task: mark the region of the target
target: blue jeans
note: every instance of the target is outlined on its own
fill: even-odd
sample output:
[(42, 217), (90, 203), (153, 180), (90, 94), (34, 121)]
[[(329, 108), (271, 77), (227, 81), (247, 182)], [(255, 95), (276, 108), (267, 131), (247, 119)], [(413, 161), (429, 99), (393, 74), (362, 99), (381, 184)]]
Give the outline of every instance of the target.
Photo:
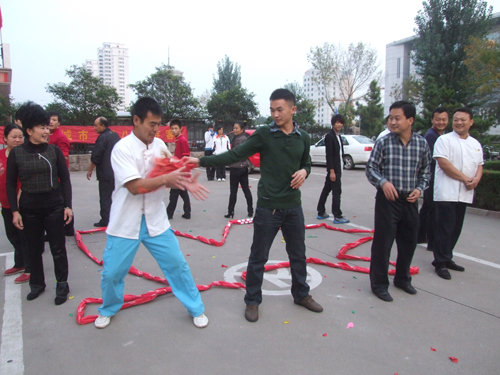
[(200, 315), (205, 311), (200, 294), (192, 277), (189, 267), (180, 250), (178, 241), (171, 228), (157, 236), (150, 238), (143, 214), (139, 236), (137, 240), (108, 235), (106, 246), (103, 257), (104, 265), (101, 282), (103, 305), (97, 309), (102, 316), (114, 316), (121, 308), (124, 301), (124, 279), (132, 264), (141, 241), (158, 263), (168, 281), (173, 293), (186, 308), (191, 316), (195, 317)]
[(247, 269), (245, 304), (258, 305), (262, 302), (262, 286), (265, 264), (268, 260), (270, 248), (279, 229), (281, 228), (286, 244), (286, 250), (289, 258), (291, 271), (292, 281), (291, 292), (295, 302), (299, 302), (308, 295), (310, 288), (306, 281), (307, 276), (305, 248), (305, 231), (303, 211), (301, 206), (291, 209), (276, 210), (258, 207), (256, 209), (255, 216), (253, 221), (254, 229), (253, 243)]

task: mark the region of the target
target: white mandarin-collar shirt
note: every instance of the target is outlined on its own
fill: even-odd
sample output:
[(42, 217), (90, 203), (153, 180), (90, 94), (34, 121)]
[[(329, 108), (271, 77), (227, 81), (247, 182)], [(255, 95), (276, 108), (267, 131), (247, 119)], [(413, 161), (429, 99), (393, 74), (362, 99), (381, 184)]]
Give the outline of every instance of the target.
[(164, 157), (168, 151), (164, 142), (157, 138), (147, 146), (132, 133), (121, 140), (114, 146), (111, 156), (111, 162), (114, 173), (115, 187), (112, 198), (113, 202), (111, 207), (110, 218), (106, 233), (110, 235), (131, 239), (138, 239), (141, 225), (142, 215), (144, 215), (150, 237), (156, 236), (167, 230), (170, 226), (163, 201), (164, 187), (152, 192), (134, 195), (129, 192), (125, 184), (130, 181), (140, 178), (145, 178), (152, 169), (156, 158)]
[[(453, 166), (470, 178), (474, 177), (477, 171), (479, 165), (483, 165), (483, 153), (481, 145), (476, 139), (470, 136), (463, 140), (454, 130), (453, 132), (440, 136), (435, 143), (434, 148), (433, 158), (445, 158), (451, 162)], [(472, 203), (473, 200), (474, 190), (468, 190), (465, 184), (448, 176), (439, 166), (436, 162), (434, 193), (434, 201), (444, 201), (455, 202)]]

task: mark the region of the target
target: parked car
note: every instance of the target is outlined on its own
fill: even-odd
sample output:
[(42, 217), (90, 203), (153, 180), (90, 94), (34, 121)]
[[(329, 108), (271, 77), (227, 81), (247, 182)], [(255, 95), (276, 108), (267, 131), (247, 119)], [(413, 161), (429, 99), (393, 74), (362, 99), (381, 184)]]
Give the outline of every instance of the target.
[[(344, 168), (350, 170), (354, 169), (356, 165), (365, 165), (369, 158), (375, 142), (366, 136), (360, 135), (341, 135), (344, 148)], [(324, 137), (310, 148), (311, 164), (326, 165), (326, 153)]]

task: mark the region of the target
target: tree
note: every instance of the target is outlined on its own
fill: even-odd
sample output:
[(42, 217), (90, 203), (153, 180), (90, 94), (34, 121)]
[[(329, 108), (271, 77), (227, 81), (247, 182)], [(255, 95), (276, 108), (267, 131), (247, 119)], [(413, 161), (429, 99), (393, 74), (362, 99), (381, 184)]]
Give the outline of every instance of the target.
[(0, 125), (5, 125), (11, 122), (12, 121), (11, 116), (15, 115), (15, 113), (17, 109), (15, 105), (14, 105), (10, 96), (8, 96), (0, 95)]
[(340, 101), (344, 103), (344, 108), (348, 109), (351, 107), (354, 100), (359, 99), (358, 92), (366, 86), (371, 80), (380, 78), (380, 72), (378, 72), (377, 51), (369, 45), (360, 42), (356, 44), (351, 43), (347, 49), (331, 44), (326, 43), (321, 47), (311, 48), (308, 59), (315, 71), (315, 80), (324, 87), (323, 94), (330, 108), (335, 112), (335, 101)]
[(162, 108), (163, 112), (163, 121), (167, 122), (173, 118), (185, 118), (199, 117), (199, 102), (193, 95), (189, 83), (185, 82), (184, 77), (178, 74), (174, 71), (174, 67), (163, 64), (160, 67), (156, 67), (156, 71), (145, 79), (134, 84), (130, 85), (138, 97), (149, 96), (156, 100)]
[(381, 90), (376, 80), (373, 80), (370, 84), (368, 93), (365, 96), (366, 106), (358, 102), (356, 103), (357, 107), (356, 114), (359, 115), (359, 121), (360, 133), (369, 137), (376, 136), (383, 130), (385, 121), (384, 120), (384, 107), (381, 103)]
[(217, 63), (217, 78), (215, 75), (213, 78), (213, 91), (218, 94), (228, 91), (236, 87), (241, 87), (241, 75), (240, 66), (236, 63), (231, 62), (231, 61), (227, 55), (225, 55), (225, 58)]
[[(475, 90), (469, 83), (467, 77), (470, 71), (464, 61), (466, 57), (465, 47), (469, 44), (469, 38), (474, 37), (483, 38), (490, 29), (492, 8), (487, 6), (486, 1), (476, 0), (431, 0), (423, 2), (423, 10), (419, 11), (415, 19), (416, 26), (414, 30), (416, 34), (412, 58), (422, 79), (422, 98), (424, 105), (429, 109), (422, 114), (426, 123), (430, 123), (431, 108), (440, 105), (455, 107), (472, 104), (472, 95)], [(429, 106), (428, 99), (433, 99), (433, 104)]]
[(238, 120), (247, 122), (259, 115), (256, 103), (253, 99), (255, 95), (247, 91), (241, 84), (241, 76), (239, 64), (231, 62), (227, 55), (226, 57), (217, 64), (217, 76), (214, 76), (212, 93), (206, 105), (207, 111), (212, 119), (217, 123), (227, 127)]
[(115, 88), (104, 84), (101, 78), (93, 76), (90, 70), (74, 65), (66, 71), (66, 75), (71, 78), (70, 84), (60, 83), (46, 86), (46, 91), (55, 97), (55, 101), (47, 106), (47, 109), (57, 108), (65, 120), (64, 122), (68, 124), (73, 124), (88, 125), (93, 124), (96, 117), (103, 116), (111, 120), (115, 118), (117, 110), (122, 101)]

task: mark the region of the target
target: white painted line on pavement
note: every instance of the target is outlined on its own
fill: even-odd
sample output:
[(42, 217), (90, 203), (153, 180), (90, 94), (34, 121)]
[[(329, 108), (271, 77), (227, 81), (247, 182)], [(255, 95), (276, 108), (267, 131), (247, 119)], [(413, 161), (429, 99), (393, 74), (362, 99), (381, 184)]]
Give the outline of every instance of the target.
[[(5, 283), (5, 300), (0, 350), (0, 374), (19, 375), (23, 375), (24, 371), (23, 352), (22, 321), (21, 289), (20, 285), (15, 284), (12, 279), (7, 279)], [(14, 256), (12, 252), (6, 254), (6, 270), (14, 266)]]
[[(474, 257), (466, 255), (461, 253), (455, 252), (453, 252), (453, 255), (461, 258), (476, 262), (485, 265), (495, 268), (500, 269), (500, 265), (495, 263), (484, 260)], [(369, 229), (367, 230), (371, 229), (351, 223), (346, 224), (349, 225), (359, 229)], [(419, 244), (418, 246), (426, 247), (426, 244)]]
[(7, 253), (2, 253), (1, 252), (0, 257), (4, 256), (8, 257), (7, 256), (15, 254), (13, 253), (15, 252), (11, 252)]
[(453, 252), (453, 255), (456, 256), (469, 260), (482, 264), (490, 266), (495, 268), (500, 269), (500, 265), (492, 262), (487, 261), (477, 258), (473, 257), (463, 254), (455, 252)]

